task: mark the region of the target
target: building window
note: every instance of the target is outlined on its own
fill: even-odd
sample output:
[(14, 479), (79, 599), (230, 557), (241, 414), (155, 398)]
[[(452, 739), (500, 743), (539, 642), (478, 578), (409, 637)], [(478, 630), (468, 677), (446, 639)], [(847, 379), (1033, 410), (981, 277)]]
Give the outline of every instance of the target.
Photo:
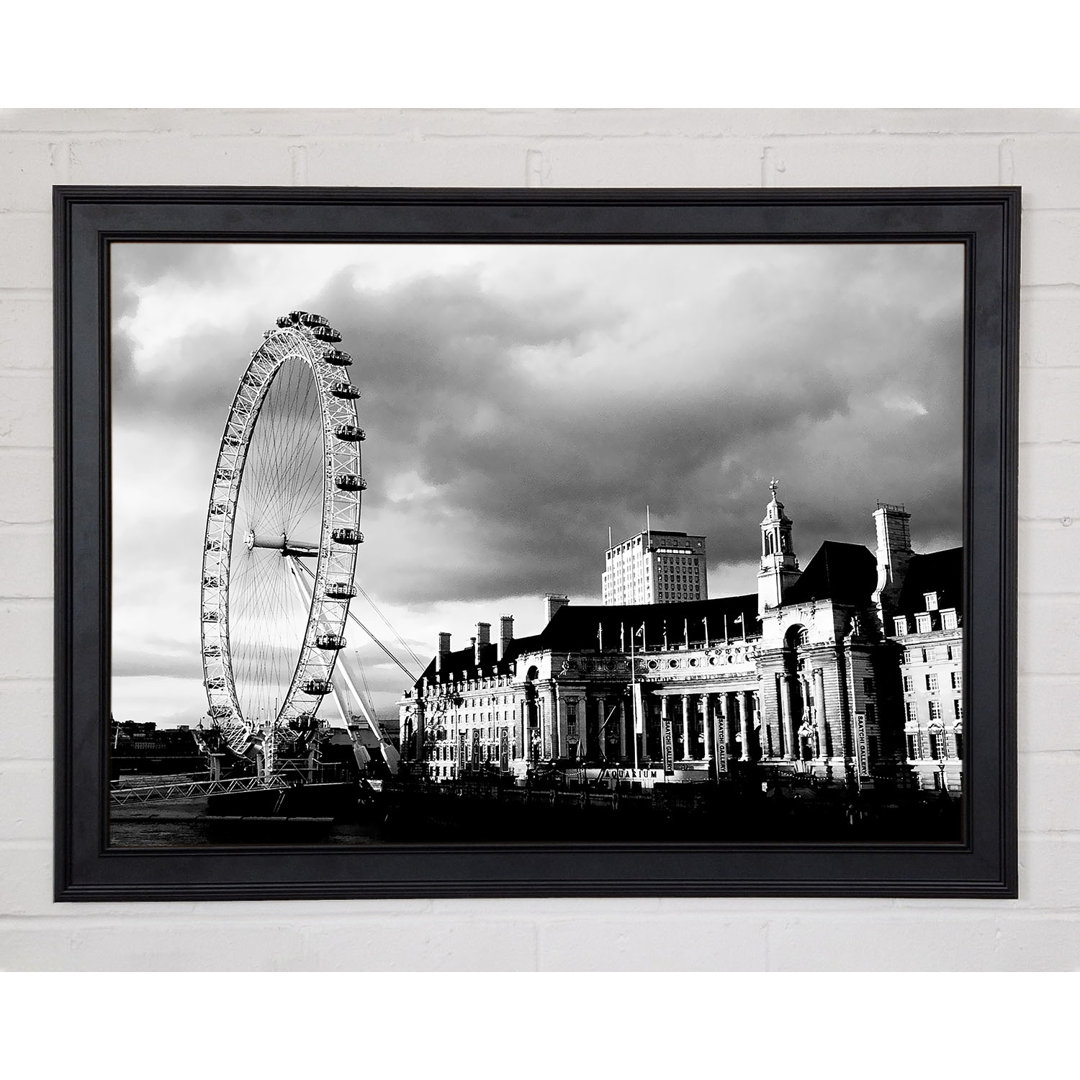
[(909, 723), (917, 723), (917, 714), (915, 702), (905, 702), (905, 712), (906, 718)]
[(894, 632), (896, 636), (902, 636), (907, 634), (907, 621), (906, 617), (894, 617)]
[(926, 613), (916, 615), (917, 633), (929, 633), (931, 630), (931, 615)]
[(963, 733), (959, 731), (954, 732), (954, 740), (957, 758), (963, 758)]
[(871, 723), (876, 722), (876, 707), (874, 703), (867, 703), (865, 706), (865, 716), (867, 721)]
[(925, 685), (927, 691), (938, 691), (938, 680), (937, 675), (932, 673), (925, 676)]
[(913, 678), (909, 675), (903, 675), (903, 687), (905, 692), (913, 692)]
[(956, 690), (962, 690), (962, 673), (955, 671), (950, 674), (951, 689)]
[(929, 592), (924, 594), (924, 601), (927, 611), (934, 611), (938, 610), (938, 594), (935, 592)]
[(907, 748), (907, 756), (909, 760), (916, 760), (921, 757), (919, 739), (916, 734), (909, 734), (906, 736)]
[(963, 708), (961, 699), (958, 698), (953, 701), (954, 711), (954, 718), (958, 720), (963, 719)]
[(940, 731), (934, 730), (929, 732), (930, 752), (930, 757), (934, 760), (940, 760), (943, 756), (943, 735)]
[(929, 717), (931, 721), (941, 721), (941, 704), (937, 701), (929, 701)]
[(864, 676), (863, 683), (864, 694), (868, 695), (872, 695), (875, 691), (873, 678), (865, 677)]
[(956, 630), (958, 625), (957, 616), (955, 609), (942, 610), (942, 628), (945, 630)]

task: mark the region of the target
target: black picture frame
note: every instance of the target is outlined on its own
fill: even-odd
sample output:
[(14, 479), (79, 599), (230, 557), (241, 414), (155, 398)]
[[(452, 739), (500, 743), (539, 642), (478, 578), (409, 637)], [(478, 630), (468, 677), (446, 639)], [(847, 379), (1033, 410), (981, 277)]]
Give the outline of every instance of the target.
[[(629, 896), (845, 896), (1014, 898), (1018, 895), (1016, 789), (1016, 515), (1020, 192), (1018, 188), (763, 190), (548, 190), (151, 187), (67, 187), (54, 188), (56, 381), (55, 898), (61, 901), (418, 897)], [(979, 718), (965, 759), (964, 839), (955, 844), (680, 844), (309, 847), (148, 850), (110, 848), (107, 838), (110, 597), (109, 244), (138, 241), (680, 243), (960, 242), (966, 249), (964, 545), (965, 549), (965, 715)]]

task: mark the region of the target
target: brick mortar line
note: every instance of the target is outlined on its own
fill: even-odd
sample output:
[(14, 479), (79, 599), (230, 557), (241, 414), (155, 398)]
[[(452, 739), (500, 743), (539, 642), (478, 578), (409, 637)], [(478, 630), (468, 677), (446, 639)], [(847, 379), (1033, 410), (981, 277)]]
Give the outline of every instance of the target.
[[(1080, 125), (1058, 129), (1002, 129), (980, 130), (971, 128), (846, 130), (823, 129), (806, 131), (761, 127), (755, 129), (683, 130), (646, 126), (637, 130), (614, 131), (603, 127), (569, 130), (546, 126), (531, 130), (515, 130), (508, 124), (501, 130), (462, 128), (458, 130), (423, 130), (436, 113), (384, 113), (388, 121), (400, 117), (404, 130), (366, 130), (360, 133), (331, 130), (311, 132), (310, 122), (320, 119), (318, 112), (294, 128), (284, 127), (272, 131), (235, 128), (212, 131), (189, 125), (138, 127), (120, 129), (107, 127), (82, 129), (31, 127), (24, 128), (0, 126), (0, 133), (33, 141), (66, 140), (76, 142), (106, 139), (174, 138), (229, 139), (262, 139), (305, 138), (341, 141), (405, 136), (438, 139), (519, 137), (583, 140), (625, 139), (706, 140), (719, 138), (776, 139), (806, 143), (840, 141), (844, 143), (882, 141), (993, 141), (1033, 142), (1041, 140), (1067, 141), (1080, 138)], [(501, 119), (528, 118), (530, 110), (515, 113), (475, 113), (488, 122)], [(536, 115), (558, 116), (558, 112), (539, 111)], [(341, 112), (365, 113), (378, 110), (345, 110)], [(726, 118), (723, 111), (715, 113), (719, 122)], [(607, 110), (597, 110), (594, 116), (601, 117)]]
[[(323, 925), (310, 925), (311, 912), (269, 915), (175, 912), (170, 903), (195, 904), (215, 901), (166, 901), (158, 905), (161, 916), (87, 913), (74, 911), (73, 915), (33, 914), (9, 914), (0, 917), (3, 922), (72, 927), (73, 923), (97, 929), (124, 929), (134, 923), (142, 923), (147, 929), (166, 924), (197, 930), (219, 920), (224, 929), (239, 921), (253, 928), (279, 927), (286, 930), (303, 926), (318, 931)], [(685, 923), (687, 928), (718, 916), (742, 924), (752, 920), (763, 927), (770, 922), (843, 921), (849, 918), (864, 920), (901, 919), (905, 921), (928, 916), (922, 903), (906, 898), (883, 898), (891, 901), (888, 907), (834, 911), (826, 907), (808, 910), (784, 909), (763, 913), (752, 907), (727, 912), (710, 909), (684, 913), (661, 912), (673, 921)], [(592, 898), (596, 911), (564, 915), (476, 913), (471, 917), (510, 928), (536, 927), (546, 929), (564, 929), (581, 921), (609, 920), (606, 898)], [(327, 928), (368, 923), (402, 922), (418, 919), (460, 923), (460, 913), (427, 911), (401, 912), (377, 910), (367, 914), (360, 910), (354, 915), (327, 915)], [(1033, 916), (1074, 923), (1079, 913), (1059, 907), (1007, 909), (1000, 907), (976, 908), (983, 921), (998, 919), (1016, 923), (1030, 921)], [(934, 910), (932, 915), (948, 923), (970, 917), (970, 910), (957, 901), (944, 899), (939, 902), (958, 905)], [(655, 920), (658, 911), (627, 912), (625, 917)], [(733, 898), (715, 897), (717, 905)], [(875, 898), (867, 898), (866, 903), (875, 903)], [(931, 899), (924, 902), (936, 904), (940, 901)]]

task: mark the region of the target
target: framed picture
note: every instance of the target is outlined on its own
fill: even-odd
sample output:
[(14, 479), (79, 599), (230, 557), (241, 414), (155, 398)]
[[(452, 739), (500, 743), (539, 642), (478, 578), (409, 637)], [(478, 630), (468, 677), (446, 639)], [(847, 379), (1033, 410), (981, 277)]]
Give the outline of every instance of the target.
[(56, 897), (61, 900), (618, 895), (755, 895), (1016, 897), (1015, 725), (1016, 463), (1020, 195), (1017, 188), (857, 190), (416, 190), (62, 187), (55, 190), (56, 402)]

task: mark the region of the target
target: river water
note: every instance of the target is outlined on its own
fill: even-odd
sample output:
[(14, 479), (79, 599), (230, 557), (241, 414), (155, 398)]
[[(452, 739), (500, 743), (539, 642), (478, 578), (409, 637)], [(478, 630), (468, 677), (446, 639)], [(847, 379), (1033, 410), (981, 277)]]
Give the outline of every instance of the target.
[[(111, 846), (126, 848), (162, 848), (224, 846), (235, 847), (239, 841), (224, 842), (218, 838), (221, 829), (206, 815), (206, 798), (201, 798), (155, 806), (143, 804), (112, 807), (109, 833)], [(366, 845), (375, 842), (370, 825), (357, 823), (334, 823), (327, 833), (320, 831), (309, 840), (283, 841), (280, 832), (274, 831), (261, 838), (247, 830), (242, 843), (251, 844), (261, 842), (270, 844), (293, 843), (332, 845)]]

